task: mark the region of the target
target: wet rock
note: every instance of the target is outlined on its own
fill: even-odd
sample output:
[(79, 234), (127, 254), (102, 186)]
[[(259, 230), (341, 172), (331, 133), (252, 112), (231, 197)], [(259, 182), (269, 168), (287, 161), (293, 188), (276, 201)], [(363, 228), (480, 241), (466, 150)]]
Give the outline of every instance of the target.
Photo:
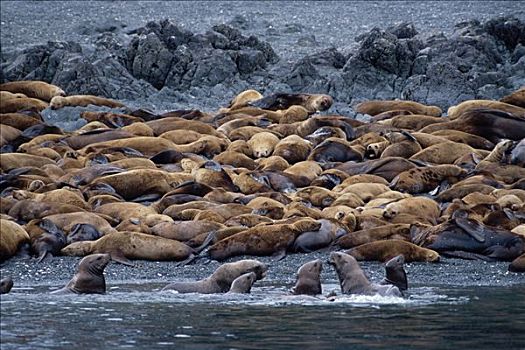
[(403, 22), (396, 25), (387, 28), (387, 31), (391, 33), (397, 37), (399, 39), (408, 39), (412, 38), (418, 34), (418, 33), (413, 23), (407, 22)]
[(516, 18), (508, 17), (501, 17), (490, 20), (485, 23), (483, 27), (486, 32), (503, 42), (508, 50), (512, 50), (519, 44), (525, 44), (525, 24)]

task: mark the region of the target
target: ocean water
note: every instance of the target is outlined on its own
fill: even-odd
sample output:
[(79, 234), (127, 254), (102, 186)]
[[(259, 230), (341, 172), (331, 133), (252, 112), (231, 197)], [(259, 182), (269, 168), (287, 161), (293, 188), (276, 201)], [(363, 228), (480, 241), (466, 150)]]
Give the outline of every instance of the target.
[[(113, 284), (105, 295), (53, 295), (48, 293), (55, 287), (45, 286), (16, 288), (9, 294), (1, 296), (1, 349), (269, 349), (507, 349), (525, 349), (525, 286), (412, 286), (404, 298), (372, 296), (337, 296), (332, 302), (322, 297), (290, 296), (284, 284), (276, 283), (253, 287), (251, 294), (229, 295), (180, 294), (168, 291), (160, 292), (165, 283)], [(323, 284), (323, 291), (340, 290), (337, 284)]]

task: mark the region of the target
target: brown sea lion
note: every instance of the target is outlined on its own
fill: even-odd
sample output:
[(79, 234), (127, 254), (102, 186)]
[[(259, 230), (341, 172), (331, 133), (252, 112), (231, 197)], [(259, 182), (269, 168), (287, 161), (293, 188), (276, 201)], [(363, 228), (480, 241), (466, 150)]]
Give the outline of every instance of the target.
[(9, 277), (4, 278), (0, 280), (0, 294), (6, 294), (10, 292), (14, 284), (12, 278), (8, 276)]
[(74, 242), (61, 250), (62, 255), (77, 256), (83, 256), (95, 253), (106, 253), (111, 255), (112, 260), (128, 265), (133, 265), (128, 259), (155, 260), (159, 261), (166, 260), (182, 261), (195, 253), (195, 250), (178, 241), (136, 232), (115, 232), (104, 236), (95, 241)]
[(236, 234), (220, 241), (212, 245), (208, 250), (210, 258), (220, 261), (232, 256), (243, 255), (257, 255), (259, 256), (272, 255), (282, 259), (285, 255), (287, 250), (301, 233), (309, 231), (316, 231), (321, 227), (321, 223), (310, 219), (304, 219), (291, 224), (261, 226), (257, 226)]
[(379, 176), (390, 182), (400, 173), (417, 167), (416, 165), (408, 160), (400, 157), (389, 157), (375, 160), (370, 160), (359, 163), (351, 162), (347, 162), (337, 166), (336, 169), (343, 171), (350, 175), (365, 174), (370, 174)]
[(354, 257), (343, 252), (331, 252), (328, 262), (335, 268), (340, 284), (341, 290), (343, 294), (373, 295), (378, 294), (384, 296), (396, 296), (401, 297), (402, 295), (401, 291), (395, 285), (387, 285), (373, 284), (370, 282)]
[(125, 105), (117, 101), (101, 97), (90, 95), (74, 95), (66, 97), (60, 96), (56, 96), (51, 99), (50, 104), (51, 109), (60, 109), (64, 107), (71, 106), (75, 107), (79, 106), (81, 107), (85, 107), (89, 105), (104, 106), (112, 108), (118, 108), (125, 107)]
[(382, 125), (387, 125), (392, 127), (401, 129), (418, 130), (428, 125), (445, 122), (449, 120), (438, 116), (434, 116), (420, 115), (415, 114), (413, 115), (404, 115), (396, 116), (391, 119), (378, 122)]
[(525, 254), (523, 254), (513, 260), (511, 264), (509, 265), (508, 270), (512, 272), (525, 272)]
[(432, 135), (439, 136), (451, 141), (459, 143), (463, 143), (468, 145), (476, 149), (488, 150), (492, 150), (495, 144), (480, 136), (467, 133), (462, 131), (456, 130), (446, 130), (439, 130), (432, 133)]
[(254, 272), (258, 281), (266, 276), (267, 267), (264, 263), (254, 260), (247, 259), (234, 262), (222, 264), (208, 277), (202, 280), (190, 282), (178, 282), (170, 283), (161, 290), (172, 290), (181, 293), (200, 293), (204, 294), (221, 293), (227, 293), (231, 288), (233, 281), (244, 274)]
[(256, 170), (267, 171), (283, 171), (289, 168), (291, 166), (290, 165), (283, 157), (279, 156), (271, 156), (267, 158), (260, 158), (256, 160), (257, 166)]
[(4, 219), (0, 219), (0, 263), (10, 258), (16, 254), (19, 250), (21, 246), (30, 242), (30, 238), (28, 234), (25, 229), (14, 221)]
[(0, 90), (4, 91), (8, 91), (12, 93), (20, 93), (25, 95), (28, 97), (39, 99), (48, 102), (55, 96), (65, 96), (65, 92), (57, 86), (41, 81), (13, 81), (0, 84)]
[(176, 221), (172, 222), (161, 222), (150, 228), (153, 235), (180, 241), (187, 241), (202, 233), (214, 231), (224, 228), (224, 225), (215, 222), (205, 221)]
[(80, 113), (80, 117), (86, 120), (87, 122), (98, 121), (112, 128), (121, 128), (132, 124), (138, 122), (145, 122), (142, 118), (137, 117), (126, 114), (115, 113), (109, 112), (102, 112), (84, 111)]
[(500, 99), (501, 100), (499, 101), (504, 103), (509, 104), (523, 108), (525, 108), (525, 86), (510, 94)]
[(129, 138), (134, 136), (133, 134), (122, 130), (102, 129), (98, 129), (96, 130), (84, 132), (78, 135), (73, 135), (66, 138), (64, 140), (70, 147), (76, 150), (80, 149), (89, 145), (97, 143), (120, 139)]
[(441, 210), (437, 202), (429, 198), (423, 197), (408, 197), (395, 202), (390, 203), (384, 208), (382, 216), (385, 218), (390, 220), (403, 213), (414, 215), (435, 223), (440, 214)]
[(525, 108), (523, 108), (513, 105), (498, 101), (488, 100), (468, 100), (461, 103), (457, 105), (449, 107), (448, 112), (448, 117), (452, 120), (456, 119), (462, 115), (466, 112), (481, 108), (486, 108), (499, 110), (504, 112), (509, 113), (517, 117), (525, 120)]
[(412, 194), (416, 194), (431, 191), (441, 184), (442, 181), (446, 181), (450, 183), (454, 183), (458, 181), (468, 173), (465, 170), (457, 166), (453, 165), (444, 164), (429, 167), (419, 168), (415, 168), (399, 173), (392, 181), (390, 187), (401, 192), (407, 192)]
[(402, 253), (407, 262), (419, 261), (424, 262), (438, 262), (440, 257), (436, 251), (418, 246), (412, 243), (405, 241), (392, 239), (390, 240), (382, 240), (364, 244), (347, 250), (346, 253), (352, 255), (358, 260), (374, 261), (375, 260), (385, 262)]
[(438, 117), (441, 116), (442, 112), (440, 108), (436, 106), (428, 106), (412, 101), (391, 100), (389, 101), (371, 100), (373, 101), (366, 101), (358, 104), (354, 109), (359, 113), (368, 114), (374, 116), (380, 113), (396, 110), (403, 110), (408, 111), (415, 114), (419, 114)]
[[(7, 91), (0, 90), (0, 99), (4, 100), (5, 101), (10, 99), (21, 98), (27, 98), (28, 96), (22, 93), (14, 93)], [(1, 88), (1, 83), (0, 86)]]
[(26, 110), (31, 110), (39, 112), (49, 107), (47, 103), (41, 100), (27, 97), (28, 98), (20, 98), (4, 100), (0, 100), (0, 113), (13, 113), (20, 112)]
[(12, 217), (18, 220), (27, 222), (34, 219), (44, 218), (45, 216), (62, 213), (85, 212), (85, 210), (79, 207), (73, 205), (54, 202), (40, 202), (32, 200), (20, 200), (10, 209), (8, 214)]
[(284, 158), (288, 163), (293, 164), (302, 161), (306, 160), (312, 149), (311, 143), (296, 135), (291, 135), (279, 141), (275, 147), (273, 153), (274, 156), (280, 156)]
[(69, 293), (82, 294), (105, 294), (106, 290), (106, 285), (104, 275), (104, 270), (111, 260), (110, 254), (92, 254), (83, 258), (78, 265), (76, 273), (70, 281), (61, 289), (51, 292), (51, 294), (65, 294)]
[(227, 107), (231, 110), (237, 109), (238, 108), (247, 106), (250, 102), (258, 100), (264, 97), (258, 91), (251, 89), (250, 90), (246, 90), (242, 92), (237, 95), (231, 100), (229, 106)]
[(5, 172), (13, 169), (31, 166), (40, 168), (47, 164), (56, 164), (53, 160), (43, 157), (26, 154), (20, 153), (2, 153), (0, 156), (0, 168)]
[(273, 134), (269, 132), (261, 132), (252, 136), (247, 142), (251, 149), (255, 158), (261, 158), (270, 156), (274, 150), (275, 146), (280, 142), (279, 138)]
[(364, 230), (356, 231), (347, 233), (336, 240), (336, 245), (343, 249), (347, 249), (379, 240), (392, 239), (404, 240), (409, 241), (410, 239), (410, 224), (389, 224), (387, 225), (381, 226)]
[(257, 163), (251, 158), (242, 153), (233, 151), (226, 151), (214, 156), (213, 160), (222, 165), (230, 165), (236, 168), (245, 168), (249, 170), (253, 170), (257, 168)]
[(304, 264), (298, 269), (297, 275), (297, 279), (295, 285), (291, 290), (291, 293), (297, 295), (305, 294), (306, 295), (315, 295), (322, 294), (322, 290), (320, 278), (320, 274), (322, 270), (322, 264), (321, 260), (317, 259), (318, 260), (311, 261)]
[(256, 274), (253, 272), (249, 272), (238, 277), (233, 281), (230, 289), (227, 293), (250, 293), (251, 289), (251, 288), (255, 282), (256, 282), (257, 278)]
[(452, 164), (459, 158), (467, 154), (478, 153), (475, 149), (465, 144), (450, 141), (439, 144), (433, 145), (422, 150), (410, 157), (410, 160), (415, 160), (435, 164)]
[(36, 118), (30, 115), (22, 113), (5, 113), (0, 115), (0, 123), (2, 124), (11, 126), (19, 130), (23, 130), (32, 126), (40, 124), (43, 122), (41, 118)]
[(51, 221), (46, 219), (42, 220), (35, 220), (30, 224), (26, 225), (26, 228), (30, 236), (31, 251), (37, 258), (39, 263), (49, 256), (51, 257), (59, 255), (60, 251), (67, 243), (66, 234)]

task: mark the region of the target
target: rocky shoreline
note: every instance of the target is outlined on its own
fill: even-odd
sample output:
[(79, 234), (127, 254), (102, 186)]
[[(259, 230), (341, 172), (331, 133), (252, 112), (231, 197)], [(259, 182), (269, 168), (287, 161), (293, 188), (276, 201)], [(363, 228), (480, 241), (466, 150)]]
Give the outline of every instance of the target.
[[(278, 32), (279, 40), (272, 40), (272, 25), (263, 33), (249, 14), (238, 15), (206, 28), (200, 22), (198, 31), (167, 18), (152, 21), (131, 29), (124, 21), (102, 17), (90, 25), (77, 25), (70, 36), (83, 39), (72, 41), (51, 41), (28, 47), (3, 45), (0, 69), (0, 81), (41, 80), (60, 86), (69, 94), (89, 94), (122, 100), (131, 107), (146, 107), (158, 112), (176, 109), (197, 108), (208, 111), (244, 90), (253, 88), (266, 95), (279, 92), (301, 92), (330, 94), (336, 102), (330, 112), (355, 117), (355, 111), (350, 107), (366, 99), (406, 99), (447, 108), (466, 99), (498, 99), (525, 85), (525, 28), (523, 17), (518, 10), (514, 15), (483, 20), (457, 20), (447, 33), (430, 31), (419, 23), (397, 21), (394, 25), (384, 26), (380, 23), (354, 38), (347, 38), (343, 47), (320, 45), (305, 24), (287, 25)], [(7, 10), (13, 11), (8, 1)], [(293, 50), (283, 49), (288, 44)], [(322, 28), (315, 28), (324, 35)]]

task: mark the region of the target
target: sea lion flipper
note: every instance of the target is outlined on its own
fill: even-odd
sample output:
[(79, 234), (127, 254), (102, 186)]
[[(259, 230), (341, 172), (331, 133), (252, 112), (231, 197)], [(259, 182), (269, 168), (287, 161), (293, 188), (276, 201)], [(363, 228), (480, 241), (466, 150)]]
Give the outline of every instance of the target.
[(474, 220), (466, 218), (456, 218), (455, 221), (457, 226), (464, 230), (468, 234), (477, 241), (481, 243), (485, 242), (485, 230), (482, 224)]
[(285, 258), (286, 256), (286, 251), (285, 249), (281, 249), (273, 254), (272, 256), (274, 260), (275, 261), (279, 261)]
[(37, 263), (41, 263), (42, 261), (46, 260), (50, 257), (53, 257), (53, 255), (46, 250), (41, 253), (42, 254), (38, 257), (37, 262)]
[(199, 253), (209, 246), (214, 240), (216, 237), (216, 231), (211, 231), (201, 245), (196, 248), (195, 249), (196, 252)]
[(457, 258), (468, 260), (477, 260), (490, 261), (494, 261), (494, 259), (486, 256), (482, 254), (478, 254), (476, 253), (458, 250), (456, 251), (445, 251), (441, 252), (441, 254), (448, 257)]
[(120, 249), (118, 249), (110, 252), (111, 260), (122, 264), (125, 265), (133, 267), (135, 266), (124, 254)]
[(177, 267), (184, 266), (188, 265), (199, 257), (199, 256), (194, 254), (190, 254), (190, 256), (184, 260), (181, 261), (176, 263), (175, 266)]

